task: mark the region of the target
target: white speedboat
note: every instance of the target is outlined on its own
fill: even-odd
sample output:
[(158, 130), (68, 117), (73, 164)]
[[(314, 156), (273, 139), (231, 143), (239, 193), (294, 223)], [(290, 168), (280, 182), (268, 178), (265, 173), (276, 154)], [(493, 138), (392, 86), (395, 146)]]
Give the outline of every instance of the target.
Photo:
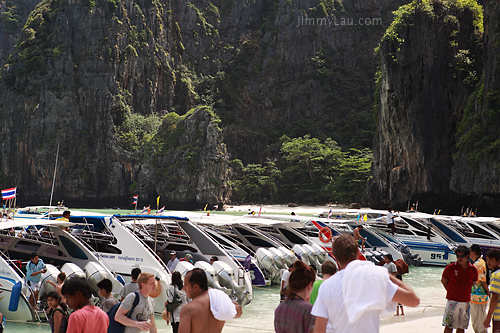
[[(96, 285), (102, 278), (109, 278), (113, 283), (113, 292), (118, 293), (122, 287), (122, 283), (119, 281), (120, 277), (116, 275), (102, 259), (97, 257), (93, 252), (64, 229), (76, 224), (69, 222), (47, 220), (17, 218), (11, 221), (2, 223), (0, 237), (0, 249), (5, 257), (12, 262), (29, 262), (32, 252), (37, 252), (51, 270), (41, 275), (55, 274), (59, 272), (55, 267), (69, 264), (78, 266), (91, 286), (94, 295), (98, 296), (98, 289)], [(36, 312), (32, 310), (32, 318), (26, 319), (25, 314), (21, 320), (35, 320), (45, 319), (45, 315), (42, 310)], [(24, 284), (22, 288), (22, 295), (27, 298), (31, 291)], [(5, 269), (6, 273), (12, 274), (13, 265), (10, 270)], [(17, 236), (11, 231), (17, 229)], [(42, 291), (46, 286), (42, 285)], [(19, 310), (20, 314), (25, 310)], [(13, 318), (19, 316), (15, 314)], [(24, 307), (23, 303), (19, 306)]]
[(231, 296), (236, 299), (240, 304), (245, 305), (251, 302), (253, 298), (253, 292), (251, 276), (249, 272), (227, 251), (212, 238), (209, 234), (185, 217), (171, 216), (130, 216), (118, 216), (128, 226), (129, 230), (134, 230), (134, 224), (135, 222), (136, 235), (153, 247), (156, 252), (164, 253), (164, 256), (168, 256), (168, 253), (173, 250), (177, 252), (178, 257), (181, 258), (186, 254), (191, 254), (195, 263), (199, 261), (209, 262), (210, 257), (217, 256), (220, 262), (224, 262), (236, 276), (237, 284), (233, 286), (234, 294)]
[(148, 272), (154, 274), (157, 279), (157, 287), (155, 292), (150, 295), (154, 298), (155, 304), (155, 312), (161, 313), (164, 309), (167, 298), (166, 291), (171, 282), (171, 276), (166, 266), (157, 256), (150, 247), (134, 235), (116, 216), (99, 214), (86, 212), (77, 212), (73, 211), (70, 220), (80, 223), (79, 226), (72, 228), (72, 233), (95, 251), (118, 273), (124, 277), (126, 282), (131, 281), (131, 270), (136, 267), (141, 269), (142, 272)]

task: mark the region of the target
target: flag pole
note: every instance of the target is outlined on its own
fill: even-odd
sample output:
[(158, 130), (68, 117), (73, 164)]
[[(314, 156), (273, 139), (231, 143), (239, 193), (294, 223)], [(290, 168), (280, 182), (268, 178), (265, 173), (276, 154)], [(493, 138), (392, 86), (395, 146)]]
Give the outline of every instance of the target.
[(54, 172), (52, 188), (50, 200), (49, 206), (52, 206), (52, 203), (54, 188), (56, 176), (57, 167), (58, 157), (60, 143), (58, 143), (58, 146), (56, 156), (55, 168)]
[(135, 203), (134, 218), (133, 232), (135, 235), (136, 222), (136, 218), (135, 218), (137, 207), (138, 199), (137, 197), (137, 201)]
[(156, 218), (155, 225), (155, 234), (154, 247), (154, 251), (156, 255), (157, 252), (157, 232), (158, 218)]

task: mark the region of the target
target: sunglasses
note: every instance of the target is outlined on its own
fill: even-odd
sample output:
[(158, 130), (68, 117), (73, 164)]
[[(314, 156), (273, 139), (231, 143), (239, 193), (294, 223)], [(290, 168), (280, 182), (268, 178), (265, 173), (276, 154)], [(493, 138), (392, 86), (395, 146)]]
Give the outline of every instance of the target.
[(465, 258), (468, 256), (464, 255), (456, 255), (457, 258)]

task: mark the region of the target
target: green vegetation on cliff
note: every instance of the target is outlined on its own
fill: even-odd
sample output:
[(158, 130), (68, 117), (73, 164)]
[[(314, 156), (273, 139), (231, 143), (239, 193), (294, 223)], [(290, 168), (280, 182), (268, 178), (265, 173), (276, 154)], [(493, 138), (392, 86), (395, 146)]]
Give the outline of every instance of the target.
[(244, 202), (290, 202), (305, 203), (326, 202), (347, 203), (359, 201), (365, 187), (370, 171), (372, 154), (370, 149), (357, 150), (352, 148), (349, 152), (342, 151), (335, 141), (327, 138), (323, 143), (318, 139), (307, 136), (290, 139), (284, 135), (281, 139), (280, 159), (275, 162), (268, 161), (262, 165), (258, 164), (250, 164), (244, 167), (240, 160), (233, 161), (231, 165), (237, 175), (236, 179), (232, 184), (234, 191), (234, 200)]
[(458, 152), (454, 154), (454, 159), (458, 158), (459, 154), (463, 153), (467, 156), (467, 160), (471, 166), (477, 167), (482, 160), (497, 160), (500, 155), (500, 131), (498, 130), (500, 126), (500, 93), (496, 91), (485, 92), (483, 79), (479, 82), (474, 93), (470, 96), (461, 121), (458, 127), (456, 136)]

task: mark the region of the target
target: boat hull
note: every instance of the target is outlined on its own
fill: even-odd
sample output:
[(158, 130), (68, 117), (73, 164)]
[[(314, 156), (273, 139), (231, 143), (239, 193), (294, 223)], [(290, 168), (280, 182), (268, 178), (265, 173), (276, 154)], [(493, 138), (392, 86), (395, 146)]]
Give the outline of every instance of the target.
[(435, 244), (429, 243), (409, 241), (402, 240), (404, 244), (408, 246), (412, 253), (418, 254), (422, 264), (426, 265), (439, 266), (445, 266), (451, 263), (456, 261), (456, 256), (453, 251), (446, 246), (442, 244)]
[(21, 292), (18, 302), (17, 311), (10, 311), (9, 308), (10, 299), (12, 295), (12, 289), (14, 285), (13, 280), (0, 276), (0, 313), (2, 313), (6, 319), (10, 320), (23, 321), (30, 321), (34, 320), (33, 313), (26, 297)]

